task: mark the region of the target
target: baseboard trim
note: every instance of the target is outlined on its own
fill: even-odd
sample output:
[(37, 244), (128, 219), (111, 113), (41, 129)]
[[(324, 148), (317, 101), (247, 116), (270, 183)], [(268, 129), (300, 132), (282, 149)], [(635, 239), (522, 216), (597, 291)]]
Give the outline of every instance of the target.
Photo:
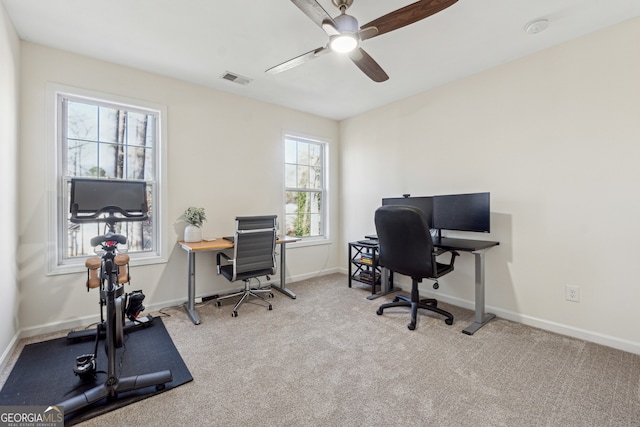
[[(567, 336), (614, 348), (631, 353), (640, 355), (640, 343), (622, 339), (534, 317), (488, 305), (485, 310), (492, 313), (501, 318)], [(98, 322), (100, 318), (98, 313), (95, 315), (45, 324), (22, 329), (15, 334), (8, 346), (0, 357), (0, 371), (4, 368), (17, 345), (20, 339), (45, 334), (86, 327)], [(347, 275), (347, 270), (343, 268), (334, 268), (287, 277), (289, 283), (310, 279), (335, 273), (341, 273)], [(435, 297), (444, 302), (471, 310), (475, 307), (474, 302), (431, 292), (424, 291), (424, 296)], [(186, 303), (186, 298), (148, 305), (146, 312), (153, 312), (170, 307), (178, 307)], [(400, 287), (407, 290), (407, 286), (400, 283)]]
[(606, 346), (631, 353), (640, 355), (640, 343), (635, 342), (570, 326), (542, 319), (516, 313), (490, 306), (487, 306), (487, 311), (493, 313), (497, 316), (505, 319), (559, 334), (587, 341)]
[[(487, 305), (485, 308), (486, 312), (495, 314), (498, 317), (508, 320), (562, 335), (587, 341), (606, 346), (631, 353), (640, 355), (640, 343), (627, 340), (555, 322), (503, 309), (498, 307)], [(440, 301), (471, 310), (475, 310), (475, 302), (471, 301), (436, 293), (426, 290), (421, 290), (421, 294), (425, 297), (437, 298)], [(395, 285), (400, 287), (408, 292), (410, 289), (410, 284), (399, 283)]]
[(343, 273), (342, 268), (337, 268), (326, 269), (314, 272), (292, 276), (287, 278), (287, 283), (291, 283), (323, 276), (335, 273)]
[(9, 344), (5, 350), (0, 357), (0, 372), (4, 371), (4, 370), (8, 363), (9, 359), (17, 347), (18, 343), (20, 339), (20, 331), (17, 331), (14, 335)]
[[(15, 349), (20, 339), (68, 330), (69, 331), (80, 328), (85, 328), (100, 321), (99, 312), (98, 314), (71, 319), (23, 328), (19, 330), (3, 353), (0, 359), (0, 366), (4, 366), (8, 359)], [(145, 312), (156, 312), (162, 309), (173, 307), (177, 308), (186, 303), (186, 297), (183, 299), (179, 299), (147, 305)], [(293, 276), (287, 278), (287, 282), (294, 282), (313, 278), (339, 272), (339, 268), (333, 268), (305, 274)], [(218, 293), (221, 295), (235, 291), (234, 287)]]

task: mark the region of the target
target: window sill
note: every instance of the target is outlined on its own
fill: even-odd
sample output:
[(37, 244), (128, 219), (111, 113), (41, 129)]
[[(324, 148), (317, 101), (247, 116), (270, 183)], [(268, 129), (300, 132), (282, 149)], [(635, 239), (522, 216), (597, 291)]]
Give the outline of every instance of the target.
[(290, 243), (287, 244), (287, 249), (291, 249), (307, 247), (327, 245), (331, 245), (332, 241), (328, 239), (304, 239), (299, 241)]
[[(59, 265), (52, 268), (47, 272), (47, 276), (63, 275), (68, 274), (73, 274), (87, 271), (83, 259), (82, 263), (78, 263), (63, 265)], [(163, 264), (169, 262), (165, 258), (158, 256), (154, 256), (152, 257), (134, 258), (132, 257), (129, 264), (131, 268), (132, 267), (140, 266), (144, 265)]]

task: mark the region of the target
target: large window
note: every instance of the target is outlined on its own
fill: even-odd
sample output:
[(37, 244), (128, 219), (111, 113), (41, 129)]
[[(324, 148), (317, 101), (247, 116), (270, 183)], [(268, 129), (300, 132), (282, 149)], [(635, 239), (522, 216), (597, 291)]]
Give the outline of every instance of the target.
[(50, 272), (63, 271), (83, 264), (86, 257), (95, 255), (95, 248), (90, 245), (91, 238), (106, 232), (105, 222), (82, 224), (71, 223), (69, 211), (71, 178), (82, 177), (146, 181), (149, 220), (141, 222), (123, 222), (116, 224), (116, 231), (128, 237), (126, 249), (133, 260), (145, 259), (149, 260), (161, 258), (160, 220), (161, 216), (160, 166), (161, 142), (161, 110), (114, 101), (106, 95), (100, 99), (72, 93), (56, 92), (55, 124), (57, 129), (55, 186), (56, 196), (55, 234), (55, 260), (50, 258)]
[(285, 235), (307, 238), (326, 238), (327, 229), (326, 200), (326, 183), (326, 155), (327, 147), (325, 142), (285, 134)]

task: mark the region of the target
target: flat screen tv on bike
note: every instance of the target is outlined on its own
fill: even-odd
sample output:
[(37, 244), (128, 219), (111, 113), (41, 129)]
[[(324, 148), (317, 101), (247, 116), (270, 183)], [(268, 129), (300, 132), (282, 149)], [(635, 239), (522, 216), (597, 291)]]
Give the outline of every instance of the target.
[(124, 215), (123, 220), (145, 219), (147, 212), (146, 182), (138, 181), (103, 179), (74, 178), (71, 182), (71, 195), (70, 210), (72, 214), (72, 220), (96, 219), (103, 213), (113, 214), (118, 213)]

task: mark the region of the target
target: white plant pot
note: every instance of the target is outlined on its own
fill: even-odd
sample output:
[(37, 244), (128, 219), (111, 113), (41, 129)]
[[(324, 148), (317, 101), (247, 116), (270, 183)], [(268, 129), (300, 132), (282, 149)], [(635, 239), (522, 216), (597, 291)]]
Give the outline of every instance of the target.
[(202, 239), (202, 233), (200, 227), (196, 226), (197, 225), (188, 224), (184, 232), (184, 241), (187, 242), (200, 242)]

